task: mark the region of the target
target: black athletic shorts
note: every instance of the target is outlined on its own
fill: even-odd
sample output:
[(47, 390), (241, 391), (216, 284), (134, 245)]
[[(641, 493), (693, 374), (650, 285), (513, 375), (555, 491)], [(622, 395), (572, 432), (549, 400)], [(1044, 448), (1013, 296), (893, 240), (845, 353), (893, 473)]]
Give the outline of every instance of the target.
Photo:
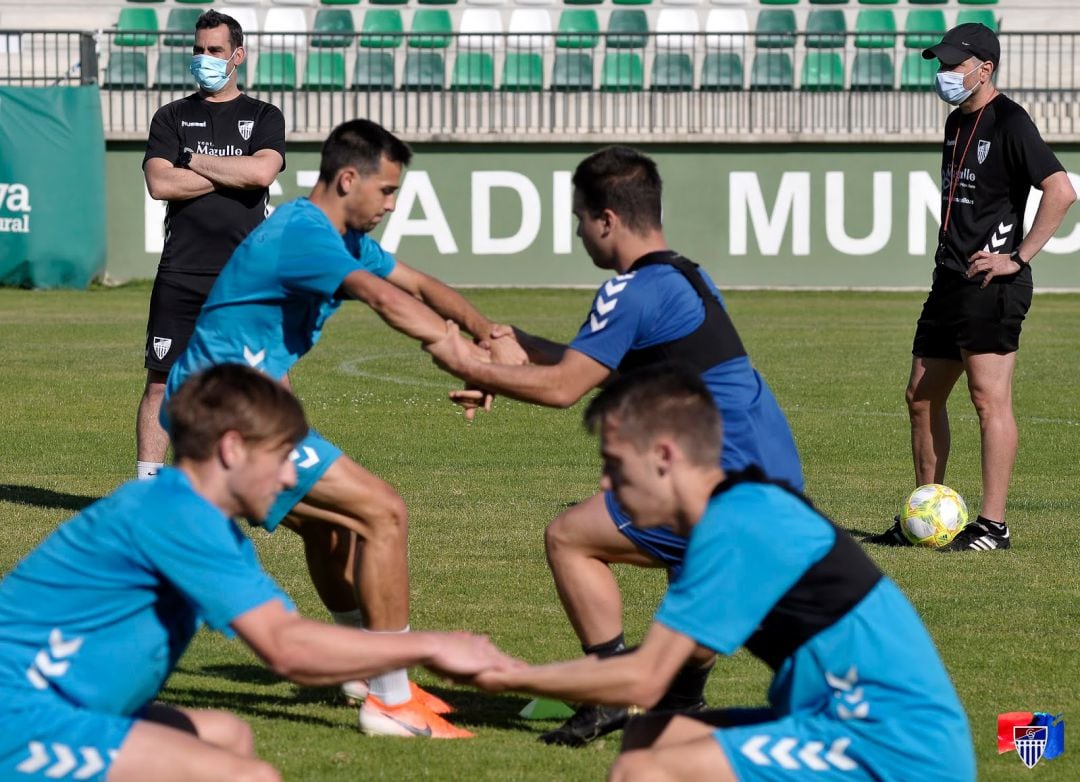
[(931, 289), (917, 324), (912, 352), (915, 357), (961, 360), (961, 349), (974, 353), (1010, 353), (1018, 350), (1021, 326), (1032, 301), (1032, 286), (1029, 272), (991, 282), (986, 288), (954, 271), (938, 267), (935, 271)]
[(196, 320), (217, 276), (212, 274), (194, 274), (175, 272), (159, 272), (155, 279), (150, 302), (145, 351), (145, 368), (167, 373), (177, 357), (182, 354), (194, 329)]

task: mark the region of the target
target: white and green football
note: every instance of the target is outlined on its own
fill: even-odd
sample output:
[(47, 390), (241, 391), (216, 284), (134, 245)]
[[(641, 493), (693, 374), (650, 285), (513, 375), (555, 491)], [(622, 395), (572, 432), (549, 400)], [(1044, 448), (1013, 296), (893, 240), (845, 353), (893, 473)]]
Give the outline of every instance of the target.
[(917, 488), (907, 500), (900, 514), (900, 526), (903, 534), (913, 545), (934, 548), (939, 548), (948, 544), (968, 522), (968, 512), (965, 502), (955, 490), (941, 484), (928, 484)]

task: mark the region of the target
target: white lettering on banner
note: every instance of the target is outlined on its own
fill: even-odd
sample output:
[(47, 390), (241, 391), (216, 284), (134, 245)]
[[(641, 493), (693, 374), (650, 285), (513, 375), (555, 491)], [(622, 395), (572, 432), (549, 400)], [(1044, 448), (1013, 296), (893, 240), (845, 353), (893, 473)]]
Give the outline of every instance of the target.
[(749, 171), (732, 171), (729, 176), (729, 252), (733, 255), (747, 255), (748, 249), (747, 216), (753, 224), (756, 240), (762, 255), (778, 255), (789, 220), (792, 224), (791, 250), (793, 255), (809, 255), (810, 248), (810, 172), (786, 172), (782, 175), (772, 213), (767, 211), (757, 172)]
[(559, 255), (572, 254), (573, 221), (572, 206), (572, 171), (553, 171), (553, 196), (552, 200), (553, 218), (553, 253)]
[(32, 211), (30, 203), (30, 191), (26, 184), (18, 183), (4, 183), (0, 182), (0, 209), (4, 209), (12, 212), (28, 212)]
[[(397, 196), (396, 208), (389, 217), (379, 243), (390, 253), (396, 252), (402, 238), (406, 236), (431, 236), (441, 254), (457, 254), (458, 248), (427, 172), (412, 170), (406, 173)], [(418, 200), (425, 217), (414, 219), (410, 217)]]
[(30, 233), (29, 220), (30, 216), (25, 214), (20, 217), (0, 217), (0, 233)]
[[(1057, 236), (1049, 239), (1042, 251), (1053, 254), (1071, 254), (1080, 251), (1080, 222), (1078, 222), (1067, 236)], [(1025, 223), (1024, 230), (1025, 234), (1030, 231), (1039, 205), (1042, 197), (1042, 191), (1033, 188), (1030, 193), (1025, 213)], [(1075, 191), (1080, 192), (1080, 176), (1070, 173), (1068, 177)]]
[(940, 225), (940, 209), (942, 193), (930, 173), (926, 171), (911, 171), (908, 175), (908, 255), (927, 256), (928, 250), (927, 212), (933, 220), (936, 227)]
[[(519, 253), (529, 248), (539, 234), (541, 213), (540, 195), (532, 181), (523, 174), (509, 171), (474, 171), (471, 178), (472, 198), (472, 252), (476, 255), (506, 255)], [(516, 232), (512, 236), (496, 238), (492, 236), (491, 215), (491, 191), (496, 188), (516, 191), (521, 205), (521, 221)]]
[(825, 199), (826, 235), (829, 244), (840, 253), (856, 256), (871, 255), (880, 251), (887, 245), (891, 237), (892, 221), (892, 173), (887, 171), (874, 172), (872, 179), (873, 193), (873, 216), (870, 234), (862, 238), (854, 238), (848, 235), (845, 229), (845, 173), (841, 171), (826, 172), (826, 195)]

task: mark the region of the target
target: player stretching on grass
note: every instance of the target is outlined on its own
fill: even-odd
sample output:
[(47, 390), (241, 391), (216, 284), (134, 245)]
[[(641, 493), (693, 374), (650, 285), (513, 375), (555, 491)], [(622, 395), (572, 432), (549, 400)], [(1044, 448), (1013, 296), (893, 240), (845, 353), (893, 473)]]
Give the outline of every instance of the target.
[[(568, 346), (518, 333), (535, 366), (482, 365), (451, 339), (427, 348), (452, 372), (485, 389), (539, 404), (568, 407), (616, 373), (665, 361), (678, 361), (697, 372), (708, 386), (727, 431), (720, 462), (729, 472), (757, 464), (769, 475), (802, 490), (801, 465), (788, 424), (765, 380), (753, 367), (713, 282), (699, 267), (668, 248), (661, 226), (662, 183), (654, 161), (627, 147), (609, 147), (586, 158), (575, 171), (573, 209), (578, 221), (577, 233), (594, 264), (617, 274), (602, 286), (575, 340)], [(561, 600), (586, 653), (606, 656), (624, 649), (621, 596), (610, 563), (667, 568), (672, 575), (678, 574), (687, 542), (670, 528), (635, 529), (615, 496), (607, 490), (569, 509), (547, 526), (546, 553)], [(579, 710), (564, 726), (541, 737), (545, 742), (579, 745), (623, 726), (626, 709), (588, 706)], [(705, 653), (682, 671), (664, 707), (700, 708), (712, 655)], [(453, 395), (469, 404), (472, 391)]]
[(280, 778), (274, 769), (255, 757), (251, 730), (228, 711), (179, 709), (153, 702), (201, 623), (227, 634), (234, 632), (276, 672), (301, 684), (324, 685), (416, 664), (459, 677), (499, 663), (502, 659), (486, 639), (465, 634), (425, 633), (374, 635), (303, 619), (275, 582), (260, 568), (252, 544), (230, 517), (264, 518), (279, 492), (295, 484), (296, 470), (288, 455), (309, 430), (300, 405), (288, 390), (253, 369), (224, 364), (192, 377), (168, 402), (176, 467), (163, 470), (153, 481), (130, 482), (59, 527), (0, 583), (0, 780), (87, 779), (127, 782), (272, 781)]
[[(187, 349), (170, 372), (166, 392), (171, 395), (190, 374), (219, 363), (245, 363), (285, 383), (289, 368), (316, 344), (325, 322), (347, 297), (362, 300), (394, 328), (427, 343), (447, 335), (446, 317), (477, 337), (490, 339), (493, 325), (454, 290), (396, 260), (367, 235), (393, 207), (402, 172), (412, 156), (409, 147), (375, 123), (357, 119), (335, 128), (323, 146), (319, 180), (309, 196), (282, 205), (237, 248), (210, 293)], [(281, 522), (303, 536), (309, 571), (321, 599), (338, 623), (383, 632), (406, 632), (409, 620), (406, 507), (392, 487), (356, 463), (312, 430), (298, 445), (292, 457), (299, 476), (295, 485), (280, 495), (263, 523), (272, 532)], [(374, 677), (360, 715), (360, 726), (368, 734), (413, 735), (408, 727), (430, 726), (436, 735), (470, 737), (435, 715), (450, 707), (411, 684), (404, 669)], [(493, 340), (497, 357), (508, 347), (525, 358), (512, 339)]]
[(699, 644), (727, 656), (744, 646), (774, 671), (768, 708), (708, 711), (687, 715), (651, 714), (630, 723), (611, 780), (707, 780), (711, 782), (805, 780), (934, 780), (938, 782), (969, 782), (975, 779), (974, 755), (966, 716), (931, 640), (911, 604), (850, 537), (817, 512), (803, 496), (768, 481), (759, 471), (728, 475), (718, 463), (723, 428), (708, 388), (690, 373), (656, 370), (616, 380), (591, 403), (585, 417), (590, 430), (600, 430), (604, 490), (613, 491), (637, 528), (654, 529), (668, 524), (689, 539), (681, 573), (673, 580), (641, 647), (624, 655), (481, 673), (473, 683), (492, 690), (511, 689), (595, 703), (648, 706), (656, 703)]

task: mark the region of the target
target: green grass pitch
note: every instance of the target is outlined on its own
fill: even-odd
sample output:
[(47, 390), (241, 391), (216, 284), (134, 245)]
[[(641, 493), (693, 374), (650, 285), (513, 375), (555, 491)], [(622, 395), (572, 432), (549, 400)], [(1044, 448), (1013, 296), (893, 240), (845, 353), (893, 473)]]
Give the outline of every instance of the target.
[[(411, 508), (412, 626), (425, 629), (467, 629), (488, 633), (504, 648), (531, 661), (550, 661), (579, 653), (544, 563), (542, 529), (561, 508), (596, 491), (599, 465), (595, 443), (580, 429), (580, 412), (542, 409), (499, 399), (493, 412), (469, 426), (445, 397), (452, 384), (411, 341), (393, 332), (362, 306), (348, 303), (331, 322), (320, 345), (297, 366), (293, 380), (314, 424), (353, 457), (396, 486)], [(906, 590), (934, 635), (971, 718), (982, 780), (1080, 780), (1076, 732), (1080, 723), (1080, 385), (1080, 296), (1037, 296), (1024, 331), (1014, 394), (1022, 441), (1009, 504), (1015, 547), (1006, 553), (943, 556), (929, 551), (872, 550), (875, 560)], [(0, 290), (0, 566), (4, 572), (63, 519), (133, 475), (133, 418), (143, 379), (142, 350), (148, 286), (82, 293)], [(852, 532), (881, 531), (912, 487), (907, 421), (902, 399), (920, 294), (730, 292), (726, 299), (751, 354), (788, 413), (805, 464), (808, 492), (822, 509)], [(259, 752), (294, 780), (417, 779), (601, 779), (617, 751), (617, 737), (578, 751), (542, 746), (535, 735), (550, 724), (521, 722), (516, 715), (527, 699), (516, 695), (491, 696), (441, 683), (422, 671), (415, 677), (460, 707), (456, 721), (480, 734), (471, 743), (363, 738), (335, 689), (301, 689), (268, 674), (240, 643), (202, 632), (169, 682), (163, 699), (178, 705), (230, 708), (254, 725)], [(587, 291), (480, 290), (469, 294), (485, 313), (546, 336), (569, 340), (590, 304)], [(1067, 713), (1071, 737), (1064, 757), (1028, 771), (1015, 755), (996, 755), (996, 713), (1035, 709)], [(300, 540), (286, 531), (270, 536), (254, 533), (264, 563), (310, 617), (326, 617), (306, 577)], [(979, 507), (978, 424), (961, 382), (951, 405), (954, 437), (948, 483)], [(761, 703), (769, 676), (765, 667), (744, 653), (718, 663), (707, 694), (715, 705)], [(629, 639), (639, 638), (665, 585), (661, 572), (620, 569)], [(898, 670), (920, 661), (897, 659)]]

